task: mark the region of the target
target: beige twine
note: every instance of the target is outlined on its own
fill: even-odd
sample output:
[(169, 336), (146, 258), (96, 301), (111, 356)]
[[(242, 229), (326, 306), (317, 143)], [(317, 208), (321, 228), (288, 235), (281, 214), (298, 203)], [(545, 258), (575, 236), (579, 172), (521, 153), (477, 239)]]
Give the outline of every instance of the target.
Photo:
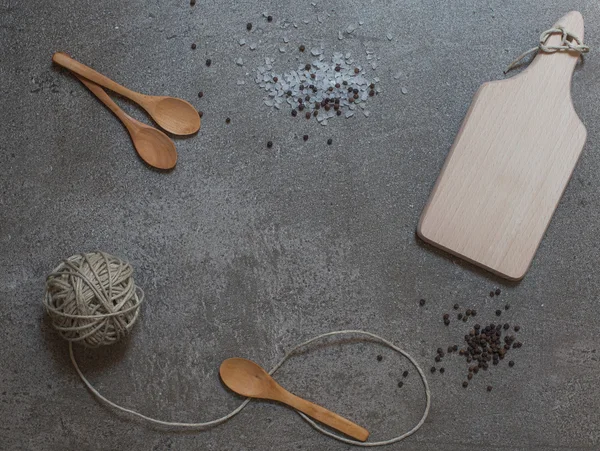
[[(250, 402), (249, 398), (228, 414), (220, 418), (206, 422), (196, 423), (164, 421), (147, 416), (132, 409), (123, 407), (107, 399), (94, 388), (79, 368), (73, 350), (73, 343), (79, 343), (89, 347), (98, 347), (115, 343), (127, 335), (137, 319), (140, 305), (143, 300), (143, 291), (133, 282), (131, 265), (113, 256), (100, 252), (72, 256), (60, 264), (47, 278), (44, 304), (54, 326), (63, 338), (69, 341), (69, 353), (72, 364), (80, 378), (94, 396), (111, 407), (125, 413), (139, 418), (150, 424), (188, 430), (202, 430), (223, 423), (239, 413)], [(289, 359), (301, 349), (318, 340), (328, 337), (344, 335), (357, 335), (377, 341), (406, 357), (415, 368), (422, 381), (425, 393), (426, 403), (423, 415), (417, 424), (406, 433), (387, 440), (374, 442), (361, 442), (338, 435), (324, 428), (303, 413), (297, 412), (300, 416), (319, 432), (344, 443), (365, 447), (373, 447), (392, 444), (400, 441), (416, 432), (424, 423), (429, 413), (431, 402), (431, 393), (423, 370), (408, 353), (385, 339), (369, 332), (358, 330), (340, 330), (319, 335), (292, 348), (268, 373), (273, 374)]]
[[(531, 49), (518, 56), (507, 68), (504, 72), (505, 74), (517, 66), (520, 61), (530, 54), (539, 52), (540, 51), (546, 53), (553, 53), (561, 51), (573, 51), (578, 53), (581, 57), (590, 50), (588, 46), (583, 44), (579, 38), (566, 30), (561, 26), (549, 29), (543, 32), (540, 37), (538, 46)], [(551, 34), (561, 34), (561, 41), (559, 45), (553, 45), (549, 46), (545, 44)]]

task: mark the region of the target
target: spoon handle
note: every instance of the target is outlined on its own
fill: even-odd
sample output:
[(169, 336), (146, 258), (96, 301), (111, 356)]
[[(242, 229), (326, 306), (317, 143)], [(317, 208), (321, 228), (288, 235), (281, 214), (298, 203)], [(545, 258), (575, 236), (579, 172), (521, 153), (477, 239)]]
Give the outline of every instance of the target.
[(63, 52), (56, 52), (51, 59), (57, 64), (68, 69), (74, 73), (79, 75), (92, 81), (98, 85), (102, 86), (128, 98), (137, 103), (141, 104), (145, 96), (129, 89), (117, 83), (89, 67), (75, 60)]
[(313, 418), (326, 425), (360, 441), (366, 441), (370, 433), (366, 429), (335, 413), (318, 405), (303, 399), (291, 393), (284, 390), (279, 400), (283, 402)]
[(99, 85), (87, 79), (76, 74), (75, 76), (107, 107), (122, 121), (125, 126), (129, 129), (132, 124), (133, 119), (122, 110)]

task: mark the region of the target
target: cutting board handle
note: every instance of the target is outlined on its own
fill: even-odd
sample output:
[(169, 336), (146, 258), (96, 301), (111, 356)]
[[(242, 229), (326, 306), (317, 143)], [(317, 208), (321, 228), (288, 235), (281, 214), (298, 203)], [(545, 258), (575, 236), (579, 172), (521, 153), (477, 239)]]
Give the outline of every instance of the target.
[[(565, 88), (567, 93), (570, 93), (570, 86), (573, 71), (580, 57), (579, 53), (575, 51), (562, 51), (551, 53), (542, 52), (538, 52), (533, 61), (527, 69), (519, 75), (525, 77), (534, 84), (539, 76), (545, 79), (549, 77), (555, 82)], [(556, 22), (552, 28), (562, 27), (572, 35), (577, 36), (583, 43), (584, 33), (584, 22), (581, 13), (577, 11), (571, 11)], [(545, 45), (552, 46), (560, 45), (562, 39), (560, 34), (551, 34), (547, 40)]]

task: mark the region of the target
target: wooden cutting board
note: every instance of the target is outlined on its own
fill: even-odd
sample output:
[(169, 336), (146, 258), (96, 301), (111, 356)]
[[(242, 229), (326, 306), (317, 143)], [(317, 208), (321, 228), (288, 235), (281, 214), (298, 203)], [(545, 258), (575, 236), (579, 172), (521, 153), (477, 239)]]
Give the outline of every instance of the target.
[[(576, 52), (538, 53), (528, 68), (518, 75), (509, 79), (485, 83), (477, 91), (420, 219), (418, 234), (423, 240), (508, 279), (519, 280), (525, 275), (577, 162), (586, 139), (586, 130), (573, 107), (570, 91), (571, 76), (579, 57)], [(556, 23), (583, 40), (583, 18), (579, 12), (570, 12)], [(545, 44), (558, 45), (561, 39), (560, 35), (551, 35)]]

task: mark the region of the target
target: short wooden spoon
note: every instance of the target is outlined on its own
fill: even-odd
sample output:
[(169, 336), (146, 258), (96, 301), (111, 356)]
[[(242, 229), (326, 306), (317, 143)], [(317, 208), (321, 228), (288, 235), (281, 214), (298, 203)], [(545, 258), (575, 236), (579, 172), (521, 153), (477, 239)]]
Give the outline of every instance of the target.
[(120, 119), (128, 130), (135, 148), (142, 159), (151, 166), (161, 169), (170, 169), (175, 166), (177, 159), (177, 152), (174, 144), (163, 132), (136, 120), (125, 113), (108, 95), (100, 86), (78, 75), (76, 75), (79, 80)]
[(181, 99), (164, 96), (151, 96), (138, 93), (122, 86), (87, 66), (80, 63), (62, 52), (56, 52), (52, 58), (55, 63), (102, 86), (126, 97), (138, 104), (147, 111), (160, 127), (173, 134), (180, 135), (188, 135), (197, 132), (200, 127), (200, 117), (196, 109), (189, 103)]
[(224, 361), (220, 367), (220, 376), (224, 383), (233, 391), (245, 397), (268, 399), (284, 403), (341, 432), (360, 441), (364, 441), (369, 437), (369, 432), (360, 426), (322, 407), (298, 397), (283, 388), (259, 365), (249, 360), (241, 358), (231, 358)]

